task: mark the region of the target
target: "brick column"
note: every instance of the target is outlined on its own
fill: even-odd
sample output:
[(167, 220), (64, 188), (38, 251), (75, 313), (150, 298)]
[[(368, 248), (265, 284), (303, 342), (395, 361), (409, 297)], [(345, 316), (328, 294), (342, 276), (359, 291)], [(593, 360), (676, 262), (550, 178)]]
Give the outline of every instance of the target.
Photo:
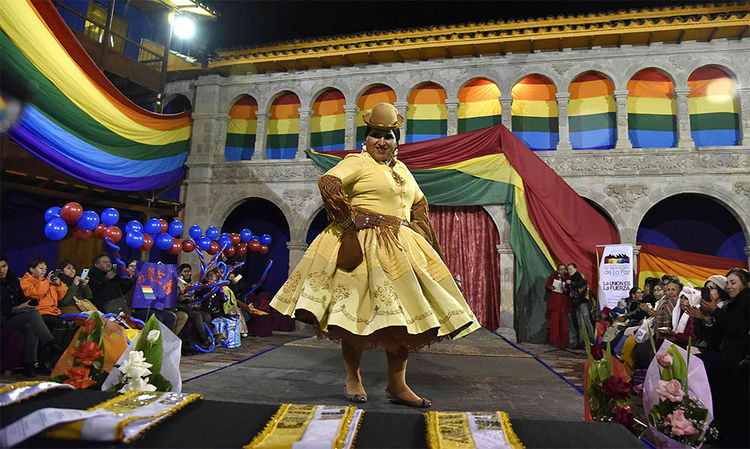
[(562, 153), (570, 153), (572, 150), (572, 145), (570, 141), (569, 133), (568, 104), (570, 97), (570, 93), (564, 92), (566, 93), (557, 93), (556, 97), (558, 104), (558, 123), (559, 139), (556, 150)]

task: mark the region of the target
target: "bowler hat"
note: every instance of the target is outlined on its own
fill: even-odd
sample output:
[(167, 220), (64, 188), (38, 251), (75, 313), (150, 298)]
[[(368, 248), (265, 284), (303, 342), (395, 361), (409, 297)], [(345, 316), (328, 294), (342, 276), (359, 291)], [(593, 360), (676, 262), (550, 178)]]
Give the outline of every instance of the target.
[(397, 113), (396, 109), (392, 104), (385, 102), (375, 104), (371, 111), (363, 115), (363, 121), (372, 128), (381, 129), (392, 129), (401, 127), (405, 120), (403, 116)]

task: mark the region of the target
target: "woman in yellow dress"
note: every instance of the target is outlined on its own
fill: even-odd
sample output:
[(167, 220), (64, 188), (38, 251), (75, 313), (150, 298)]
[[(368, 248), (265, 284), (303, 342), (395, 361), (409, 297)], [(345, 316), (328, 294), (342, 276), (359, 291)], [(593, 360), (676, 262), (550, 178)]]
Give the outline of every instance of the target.
[(368, 126), (363, 151), (359, 154), (350, 154), (320, 178), (318, 183), (331, 224), (313, 241), (298, 265), (269, 305), (280, 312), (315, 325), (319, 336), (341, 342), (346, 375), (345, 395), (351, 402), (365, 402), (367, 398), (359, 370), (362, 350), (383, 347), (386, 351), (388, 367), (388, 383), (385, 393), (390, 402), (417, 407), (430, 407), (430, 401), (415, 394), (406, 383), (406, 367), (409, 352), (447, 337), (459, 338), (479, 328), (478, 322), (459, 290), (445, 263), (428, 216), (427, 200), (405, 165), (396, 159), (399, 129), (405, 120), (390, 103), (378, 103), (363, 119)]

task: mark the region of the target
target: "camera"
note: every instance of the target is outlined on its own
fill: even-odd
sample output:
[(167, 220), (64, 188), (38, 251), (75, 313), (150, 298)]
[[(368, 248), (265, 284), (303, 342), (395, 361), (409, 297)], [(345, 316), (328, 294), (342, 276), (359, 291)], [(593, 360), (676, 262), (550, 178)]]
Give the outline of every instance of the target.
[(701, 293), (701, 298), (705, 301), (709, 302), (711, 301), (710, 294), (711, 288), (707, 287), (703, 287), (700, 289)]

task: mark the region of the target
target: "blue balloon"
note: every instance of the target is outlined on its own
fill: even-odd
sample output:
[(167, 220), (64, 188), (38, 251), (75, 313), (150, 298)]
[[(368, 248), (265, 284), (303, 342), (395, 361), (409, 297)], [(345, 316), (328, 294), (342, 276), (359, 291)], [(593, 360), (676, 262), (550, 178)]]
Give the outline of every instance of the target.
[(78, 226), (82, 229), (88, 231), (95, 229), (100, 222), (99, 217), (94, 211), (84, 211), (81, 216), (77, 221)]
[(224, 246), (230, 247), (232, 246), (232, 242), (231, 238), (227, 235), (225, 236), (221, 236), (217, 242), (220, 248), (224, 248)]
[(231, 238), (229, 233), (222, 233), (219, 238), (220, 239), (225, 237), (229, 237)]
[(128, 222), (125, 226), (125, 231), (126, 233), (131, 232), (135, 232), (142, 233), (143, 231), (143, 226), (140, 222), (136, 220), (133, 220)]
[(119, 215), (118, 211), (113, 208), (108, 208), (103, 210), (101, 214), (101, 221), (104, 225), (108, 226), (112, 226), (116, 224), (119, 220)]
[(269, 245), (272, 241), (272, 239), (270, 235), (268, 234), (263, 234), (260, 240), (260, 243), (264, 245)]
[(243, 229), (240, 233), (241, 241), (244, 242), (248, 242), (251, 240), (252, 236), (252, 232), (248, 229)]
[(199, 238), (195, 240), (198, 246), (201, 250), (206, 251), (211, 248), (211, 241), (209, 238), (205, 237), (199, 237)]
[(213, 226), (207, 228), (205, 234), (205, 236), (211, 240), (216, 240), (220, 235), (220, 231), (217, 227)]
[(155, 242), (158, 248), (162, 250), (166, 250), (172, 247), (173, 241), (173, 237), (166, 233), (161, 233), (163, 234), (158, 234), (155, 238)]
[[(135, 248), (135, 249), (139, 248), (143, 245), (144, 241), (144, 235), (140, 232), (133, 230), (126, 233), (126, 244), (131, 248)], [(171, 240), (170, 243), (171, 246)]]
[(66, 236), (67, 230), (67, 225), (62, 218), (54, 218), (45, 225), (44, 232), (47, 238), (54, 241), (60, 240)]
[(151, 235), (152, 237), (155, 236), (161, 232), (161, 221), (155, 218), (150, 218), (152, 219), (147, 220), (145, 224), (143, 232)]
[(51, 207), (45, 212), (44, 216), (45, 222), (48, 222), (55, 218), (60, 218), (61, 216), (61, 208), (59, 207)]
[(184, 229), (184, 224), (179, 221), (176, 220), (169, 223), (168, 228), (168, 234), (174, 237), (178, 236), (182, 233)]
[(249, 240), (253, 241), (257, 241), (260, 242), (260, 237), (256, 235), (252, 235), (251, 239)]
[(189, 233), (190, 237), (197, 241), (202, 235), (202, 231), (203, 232), (201, 227), (197, 225), (194, 225), (189, 228)]

